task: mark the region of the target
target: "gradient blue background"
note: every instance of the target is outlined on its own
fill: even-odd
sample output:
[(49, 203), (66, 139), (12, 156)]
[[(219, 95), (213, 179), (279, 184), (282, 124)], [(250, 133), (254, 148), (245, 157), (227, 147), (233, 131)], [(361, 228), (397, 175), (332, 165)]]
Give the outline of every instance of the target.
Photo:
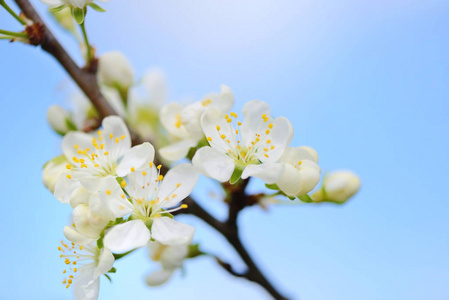
[[(170, 99), (179, 100), (186, 96), (200, 97), (211, 91), (217, 91), (222, 83), (229, 85), (236, 95), (236, 112), (249, 100), (260, 99), (270, 103), (274, 114), (289, 117), (295, 128), (294, 145), (310, 145), (318, 151), (323, 171), (344, 168), (356, 171), (364, 181), (360, 193), (344, 206), (326, 205), (275, 206), (267, 213), (257, 207), (245, 210), (238, 219), (244, 242), (264, 271), (279, 289), (292, 298), (305, 300), (330, 299), (449, 299), (448, 171), (449, 89), (449, 1), (395, 1), (173, 0), (113, 0), (104, 5), (108, 13), (88, 13), (87, 25), (90, 37), (100, 53), (119, 49), (128, 56), (140, 75), (148, 68), (157, 66), (164, 70), (170, 82)], [(65, 90), (71, 81), (55, 60), (37, 48), (0, 40), (1, 118), (2, 137), (0, 182), (3, 189), (1, 202), (0, 299), (72, 299), (72, 294), (61, 285), (63, 264), (58, 257), (57, 245), (62, 236), (62, 227), (69, 222), (70, 208), (58, 202), (40, 183), (41, 167), (47, 160), (60, 153), (60, 140), (48, 127), (45, 116), (48, 105), (67, 103)], [(113, 275), (113, 285), (102, 279), (100, 299), (270, 299), (260, 287), (247, 281), (231, 277), (207, 257), (187, 262), (184, 279), (179, 273), (164, 287), (149, 289), (144, 284), (144, 275), (157, 267), (147, 259), (144, 249), (117, 263), (118, 274)], [(197, 226), (196, 240), (206, 249), (218, 254), (243, 271), (244, 266), (224, 240), (211, 229), (193, 217), (180, 216), (183, 221)], [(213, 189), (206, 179), (194, 190), (203, 205), (220, 218), (225, 216), (223, 203), (206, 195)], [(81, 61), (75, 43), (59, 29), (53, 29), (77, 60)], [(19, 26), (4, 11), (0, 11), (0, 29), (19, 30)], [(255, 179), (250, 190), (259, 191), (264, 186)], [(46, 8), (38, 1), (32, 1), (43, 14)]]

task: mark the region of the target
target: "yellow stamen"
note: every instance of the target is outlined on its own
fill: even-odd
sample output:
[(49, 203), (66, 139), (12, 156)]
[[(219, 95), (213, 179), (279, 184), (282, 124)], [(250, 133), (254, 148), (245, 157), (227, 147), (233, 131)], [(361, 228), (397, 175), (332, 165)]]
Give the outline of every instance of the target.
[(207, 137), (208, 142), (209, 141), (212, 141), (212, 138), (211, 137)]
[(108, 195), (111, 195), (111, 191), (110, 190), (106, 190), (106, 192), (104, 192)]
[(134, 172), (136, 170), (134, 169), (136, 168), (132, 167), (130, 168), (131, 172)]
[(183, 204), (182, 203), (181, 208), (184, 209), (188, 208), (188, 205), (187, 204)]

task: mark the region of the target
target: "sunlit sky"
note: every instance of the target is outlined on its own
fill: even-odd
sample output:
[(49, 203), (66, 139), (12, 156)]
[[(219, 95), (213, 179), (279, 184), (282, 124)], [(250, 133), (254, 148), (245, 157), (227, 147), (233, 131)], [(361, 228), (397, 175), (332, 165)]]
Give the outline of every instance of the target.
[[(197, 99), (226, 83), (235, 92), (237, 113), (246, 101), (257, 99), (269, 102), (274, 115), (288, 117), (296, 128), (292, 145), (309, 145), (318, 151), (323, 172), (339, 169), (351, 169), (360, 175), (363, 183), (361, 191), (345, 205), (294, 205), (274, 206), (267, 212), (257, 207), (247, 208), (238, 219), (243, 241), (268, 278), (288, 297), (305, 300), (449, 299), (449, 198), (446, 190), (449, 164), (449, 54), (449, 1), (406, 1), (198, 0), (120, 0), (102, 4), (108, 13), (89, 12), (86, 24), (90, 38), (99, 54), (118, 49), (130, 58), (138, 77), (153, 66), (164, 70), (170, 86), (170, 100), (177, 101), (188, 97)], [(60, 140), (46, 124), (46, 110), (52, 104), (66, 105), (70, 80), (55, 60), (38, 48), (0, 40), (1, 125), (3, 129), (1, 154), (3, 158), (0, 179), (4, 188), (2, 203), (0, 263), (0, 299), (73, 299), (72, 294), (61, 285), (63, 265), (57, 250), (63, 226), (69, 223), (70, 208), (58, 202), (41, 184), (41, 166), (60, 152)], [(212, 259), (204, 257), (186, 262), (184, 277), (179, 272), (164, 286), (153, 289), (144, 285), (145, 275), (159, 267), (148, 259), (147, 251), (143, 249), (118, 262), (112, 284), (102, 279), (99, 299), (271, 299), (262, 289), (254, 283), (233, 277), (218, 267)], [(243, 271), (244, 265), (222, 237), (194, 217), (180, 215), (179, 220), (197, 226), (195, 239), (203, 248), (220, 256)], [(214, 190), (212, 182), (203, 178), (193, 193), (205, 207), (220, 219), (225, 218), (225, 205), (208, 194)], [(55, 25), (39, 1), (32, 1), (76, 60), (82, 62), (76, 43)], [(19, 31), (19, 24), (0, 10), (0, 29)], [(254, 179), (249, 188), (255, 193), (263, 190), (263, 182)]]

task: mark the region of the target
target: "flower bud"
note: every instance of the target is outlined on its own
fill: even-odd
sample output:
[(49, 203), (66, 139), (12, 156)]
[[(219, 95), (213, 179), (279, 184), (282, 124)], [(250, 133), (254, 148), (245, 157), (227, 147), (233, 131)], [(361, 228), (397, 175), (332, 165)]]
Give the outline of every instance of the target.
[(312, 195), (314, 202), (321, 202), (325, 201), (327, 202), (344, 203), (358, 191), (360, 187), (361, 183), (359, 177), (351, 171), (335, 171), (324, 178), (323, 184), (322, 188)]
[(115, 88), (119, 91), (121, 95), (128, 91), (129, 87), (132, 85), (134, 76), (132, 67), (130, 63), (125, 56), (121, 53), (117, 51), (113, 51), (104, 54), (99, 58), (98, 73), (97, 72), (98, 79), (101, 84)]
[(47, 119), (51, 127), (58, 133), (62, 135), (66, 134), (69, 130), (72, 130), (77, 128), (70, 128), (73, 126), (69, 126), (71, 123), (69, 114), (66, 110), (59, 106), (55, 105), (53, 105), (48, 109), (47, 114)]
[(54, 193), (55, 186), (56, 182), (61, 175), (67, 171), (67, 167), (68, 162), (65, 156), (61, 155), (54, 158), (46, 163), (43, 168), (42, 179), (43, 183), (48, 190), (53, 193)]
[(56, 20), (62, 27), (71, 32), (75, 32), (75, 23), (74, 23), (71, 11), (72, 10), (68, 7), (58, 11), (52, 10), (50, 10), (51, 13)]

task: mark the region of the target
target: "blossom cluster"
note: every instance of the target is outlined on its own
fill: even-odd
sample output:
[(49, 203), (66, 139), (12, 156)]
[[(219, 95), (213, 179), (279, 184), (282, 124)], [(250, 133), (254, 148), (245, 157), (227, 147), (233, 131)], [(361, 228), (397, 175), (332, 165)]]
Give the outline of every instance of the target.
[[(98, 78), (104, 96), (119, 115), (106, 117), (99, 124), (99, 115), (82, 95), (75, 95), (75, 108), (71, 112), (55, 105), (49, 108), (47, 117), (52, 128), (62, 136), (62, 154), (47, 163), (43, 171), (43, 182), (57, 199), (73, 208), (71, 225), (65, 226), (63, 232), (68, 242), (62, 241), (58, 248), (66, 265), (63, 283), (68, 289), (72, 284), (76, 299), (94, 299), (98, 297), (100, 276), (115, 272), (114, 261), (138, 248), (148, 247), (152, 259), (160, 263), (163, 268), (147, 276), (146, 283), (151, 286), (162, 284), (170, 278), (174, 272), (182, 267), (184, 260), (192, 256), (191, 251), (195, 227), (174, 220), (173, 212), (187, 208), (182, 202), (192, 192), (200, 174), (222, 183), (239, 184), (252, 177), (262, 180), (268, 189), (275, 190), (274, 194), (267, 194), (259, 199), (261, 206), (268, 199), (283, 196), (305, 202), (326, 202), (343, 203), (357, 191), (360, 185), (358, 177), (349, 171), (337, 172), (325, 177), (322, 187), (312, 194), (308, 195), (318, 184), (321, 173), (317, 152), (309, 146), (291, 146), (295, 129), (286, 117), (273, 117), (269, 106), (266, 102), (255, 100), (245, 103), (240, 116), (232, 110), (234, 95), (229, 87), (222, 85), (220, 92), (208, 94), (196, 102), (184, 104), (174, 102), (166, 103), (166, 85), (160, 72), (152, 71), (140, 80), (135, 80), (134, 71), (126, 58), (117, 51), (100, 56)], [(134, 145), (129, 128), (143, 140), (152, 141)], [(165, 173), (165, 167), (155, 161), (160, 161), (171, 168)]]

